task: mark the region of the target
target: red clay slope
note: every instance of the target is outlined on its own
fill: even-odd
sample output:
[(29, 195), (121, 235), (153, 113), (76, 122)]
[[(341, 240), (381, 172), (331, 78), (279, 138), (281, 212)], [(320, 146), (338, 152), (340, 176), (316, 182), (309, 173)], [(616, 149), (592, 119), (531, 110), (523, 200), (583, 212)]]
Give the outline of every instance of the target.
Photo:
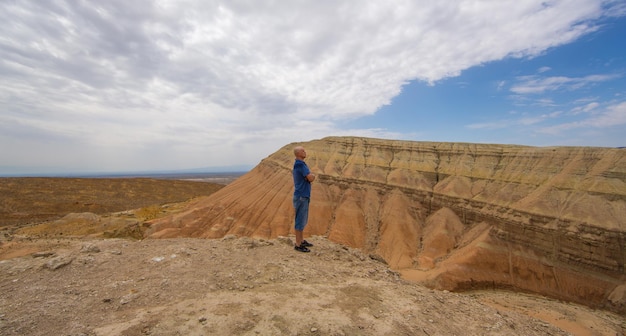
[(318, 176), (313, 186), (309, 223), (304, 235), (323, 235), (336, 242), (358, 248), (383, 257), (393, 268), (401, 270), (407, 278), (418, 280), (434, 288), (456, 290), (497, 287), (529, 291), (620, 312), (626, 312), (626, 149), (579, 147), (553, 147), (547, 148), (501, 145), (396, 141), (349, 137), (331, 137), (304, 143), (287, 145), (265, 159), (250, 172), (212, 195), (195, 201), (185, 212), (151, 222), (148, 237), (194, 237), (217, 238), (228, 235), (272, 238), (292, 233), (293, 211), (291, 201), (293, 189), (291, 173), (294, 145), (304, 145), (309, 156), (306, 162)]

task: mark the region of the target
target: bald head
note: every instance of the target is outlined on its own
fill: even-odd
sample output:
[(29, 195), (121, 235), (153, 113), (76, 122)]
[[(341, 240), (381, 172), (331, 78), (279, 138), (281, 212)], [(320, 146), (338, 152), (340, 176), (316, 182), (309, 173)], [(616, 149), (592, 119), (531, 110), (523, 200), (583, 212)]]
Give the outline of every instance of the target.
[(298, 146), (294, 148), (294, 156), (297, 158), (295, 159), (303, 160), (305, 157), (306, 159), (306, 151), (303, 146)]

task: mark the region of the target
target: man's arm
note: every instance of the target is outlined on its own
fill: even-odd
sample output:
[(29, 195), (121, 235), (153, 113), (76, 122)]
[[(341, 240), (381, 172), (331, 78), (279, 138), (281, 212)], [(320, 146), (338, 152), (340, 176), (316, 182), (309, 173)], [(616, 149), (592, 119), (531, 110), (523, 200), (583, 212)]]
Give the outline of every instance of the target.
[(315, 180), (316, 176), (314, 174), (310, 173), (305, 177), (309, 182), (313, 182)]

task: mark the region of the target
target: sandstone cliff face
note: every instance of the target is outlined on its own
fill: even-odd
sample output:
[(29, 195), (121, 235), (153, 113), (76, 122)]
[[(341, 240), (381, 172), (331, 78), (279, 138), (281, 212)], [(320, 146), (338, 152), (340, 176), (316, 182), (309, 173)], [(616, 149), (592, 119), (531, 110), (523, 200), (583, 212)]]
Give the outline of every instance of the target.
[[(306, 161), (318, 178), (313, 185), (309, 224), (304, 235), (323, 235), (336, 242), (358, 248), (383, 257), (391, 267), (401, 270), (406, 277), (439, 289), (464, 290), (479, 288), (509, 288), (533, 292), (622, 312), (626, 310), (626, 149), (578, 147), (558, 147), (544, 148), (502, 145), (395, 141), (348, 137), (333, 137), (303, 143), (309, 155)], [(249, 173), (210, 196), (198, 199), (183, 213), (154, 221), (148, 231), (150, 237), (194, 237), (217, 238), (228, 234), (268, 238), (289, 234), (293, 232), (292, 183), (293, 148), (296, 144), (289, 144), (265, 159)]]

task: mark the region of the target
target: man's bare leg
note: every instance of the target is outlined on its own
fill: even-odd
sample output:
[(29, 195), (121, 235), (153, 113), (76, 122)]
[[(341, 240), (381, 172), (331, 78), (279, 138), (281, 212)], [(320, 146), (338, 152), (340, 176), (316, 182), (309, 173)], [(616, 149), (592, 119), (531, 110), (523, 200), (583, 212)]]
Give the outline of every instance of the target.
[(300, 246), (301, 243), (303, 239), (303, 231), (295, 230), (296, 240), (296, 246)]

